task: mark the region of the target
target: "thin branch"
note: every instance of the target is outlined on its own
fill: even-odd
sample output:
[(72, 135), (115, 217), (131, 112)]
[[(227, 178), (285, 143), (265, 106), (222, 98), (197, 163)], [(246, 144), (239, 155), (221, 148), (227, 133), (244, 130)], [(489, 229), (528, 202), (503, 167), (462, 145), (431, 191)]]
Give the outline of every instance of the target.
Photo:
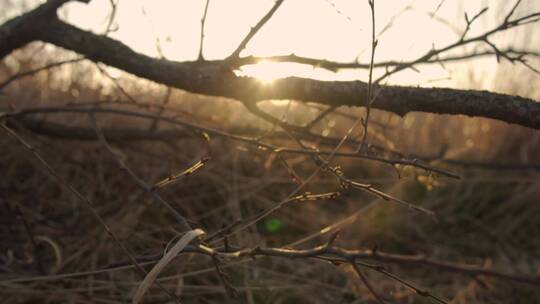
[[(336, 72), (342, 69), (370, 69), (370, 63), (346, 62), (338, 62), (321, 59), (298, 56), (291, 53), (291, 55), (285, 55), (261, 57), (251, 56), (243, 57), (235, 61), (240, 65), (256, 64), (262, 60), (267, 60), (273, 62), (288, 62), (304, 64)], [(460, 54), (448, 55), (441, 57), (428, 59), (424, 61), (415, 63), (415, 60), (411, 61), (394, 61), (394, 60), (375, 62), (373, 65), (374, 68), (389, 68), (414, 63), (415, 66), (422, 65), (430, 65), (436, 63), (448, 63), (464, 61), (484, 57), (496, 55), (496, 53), (490, 50), (478, 50), (474, 50), (465, 52)], [(500, 51), (513, 56), (518, 56), (540, 58), (540, 53), (536, 50), (517, 50), (512, 47), (506, 47)]]
[[(465, 39), (466, 34), (468, 33), (473, 22), (477, 20), (477, 18), (486, 12), (487, 8), (485, 8), (478, 13), (471, 19), (465, 14), (466, 27), (461, 36), (457, 41), (439, 49), (432, 49), (425, 54), (410, 62), (400, 65), (388, 70), (375, 81), (375, 83), (379, 83), (391, 75), (403, 70), (414, 67), (417, 64), (437, 57), (441, 54), (465, 45), (478, 42), (483, 42), (494, 48), (495, 54), (499, 57), (497, 49), (494, 45), (490, 43), (488, 39), (493, 35), (504, 31), (524, 25), (534, 23), (540, 21), (540, 12), (534, 12), (524, 16), (511, 20), (511, 18), (515, 11), (515, 10), (522, 0), (517, 0), (513, 7), (500, 24), (492, 29), (473, 37)], [(517, 58), (509, 61), (513, 62), (525, 62), (521, 58)]]
[[(309, 132), (310, 124), (303, 126), (292, 125), (270, 115), (263, 111), (253, 103), (244, 103), (244, 105), (249, 112), (275, 125), (277, 125), (288, 132), (293, 134), (297, 134), (311, 138), (330, 142), (332, 138), (328, 138), (315, 134)], [(400, 155), (399, 159), (390, 160), (376, 156), (377, 155), (370, 155), (367, 150), (361, 151), (358, 149), (354, 152), (362, 158), (373, 160), (380, 160), (383, 162), (393, 165), (397, 164), (414, 166), (419, 165), (418, 167), (428, 171), (435, 172), (450, 177), (460, 179), (458, 175), (448, 171), (432, 167), (426, 164), (422, 164), (416, 159), (410, 160), (406, 160), (398, 153), (394, 153)], [(324, 152), (316, 150), (306, 149), (301, 149), (279, 148), (279, 152), (295, 153), (317, 155), (330, 155), (329, 152)], [(351, 156), (355, 154), (349, 153), (335, 152), (336, 156)], [(350, 140), (350, 143), (357, 143), (356, 141)], [(361, 144), (357, 144), (357, 148), (361, 147)], [(337, 139), (338, 143), (342, 139)], [(383, 150), (382, 148), (378, 148), (379, 150)], [(349, 142), (348, 138), (346, 142)]]
[(336, 107), (331, 106), (326, 109), (321, 111), (316, 117), (304, 126), (304, 128), (306, 128), (308, 130), (314, 127), (314, 126), (328, 115), (334, 112), (336, 108)]
[[(319, 156), (314, 156), (313, 158), (317, 166), (317, 168), (297, 187), (284, 199), (270, 207), (246, 219), (241, 221), (242, 225), (238, 225), (239, 227), (224, 236), (226, 237), (232, 234), (237, 233), (256, 223), (276, 211), (282, 208), (288, 203), (299, 200), (305, 200), (307, 194), (298, 195), (304, 188), (310, 182), (322, 171), (327, 169), (329, 160), (330, 161), (345, 142), (355, 128), (360, 124), (361, 120), (359, 117), (351, 126), (341, 140), (335, 147), (326, 159), (322, 160)], [(330, 194), (325, 194), (321, 196), (316, 196), (316, 199), (330, 199), (335, 197), (335, 192)]]
[(149, 185), (141, 179), (126, 165), (124, 160), (118, 156), (114, 150), (109, 144), (103, 134), (92, 113), (89, 113), (90, 119), (95, 128), (98, 139), (101, 143), (109, 152), (114, 158), (118, 164), (131, 178), (136, 184), (149, 194), (158, 202), (163, 206), (175, 217), (176, 223), (182, 231), (188, 231), (192, 229), (188, 222), (186, 218), (183, 216), (173, 207), (156, 192), (153, 187)]
[[(55, 107), (43, 107), (22, 110), (4, 113), (2, 115), (7, 118), (24, 118), (24, 116), (41, 113), (41, 114), (66, 113), (79, 113), (83, 114), (96, 113), (94, 114), (103, 113), (128, 116), (160, 121), (216, 136), (218, 136), (245, 143), (273, 152), (297, 154), (343, 157), (358, 158), (382, 162), (392, 165), (401, 165), (417, 167), (427, 171), (432, 172), (453, 178), (459, 179), (459, 176), (447, 170), (433, 167), (416, 159), (409, 159), (397, 153), (393, 153), (400, 158), (387, 158), (369, 154), (368, 152), (358, 153), (353, 153), (333, 151), (324, 151), (286, 148), (280, 147), (261, 141), (260, 138), (256, 138), (233, 134), (228, 132), (187, 122), (176, 118), (170, 118), (148, 113), (130, 111), (126, 110), (103, 108), (89, 108)], [(168, 130), (160, 131), (163, 133), (151, 132), (149, 135), (142, 130), (140, 134), (135, 130), (130, 133), (127, 129), (125, 134), (119, 133), (109, 130), (116, 140), (121, 140), (125, 135), (127, 139), (141, 140), (150, 139), (170, 138), (176, 136), (186, 136), (191, 134), (180, 130)], [(40, 132), (44, 131), (55, 136), (65, 130), (61, 125), (57, 125), (51, 122), (45, 123), (37, 123), (36, 128), (31, 128)], [(71, 131), (78, 130), (75, 136), (80, 136), (84, 139), (96, 139), (96, 135), (89, 134), (87, 129), (73, 127)], [(122, 132), (121, 128), (118, 132)]]
[(407, 287), (413, 290), (417, 294), (421, 296), (426, 298), (430, 298), (442, 304), (448, 304), (448, 302), (426, 290), (421, 289), (417, 287), (409, 282), (379, 267), (375, 268), (372, 268), (379, 272)]
[(275, 0), (273, 7), (269, 10), (249, 32), (246, 36), (241, 42), (235, 51), (225, 60), (230, 62), (240, 58), (240, 54), (242, 50), (244, 50), (247, 45), (252, 38), (271, 18), (284, 1), (285, 0)]
[(207, 15), (210, 0), (206, 0), (206, 3), (204, 9), (203, 15), (201, 19), (201, 23), (200, 40), (199, 48), (198, 61), (204, 61), (203, 50), (204, 41), (205, 33), (204, 33)]
[(106, 76), (117, 88), (121, 93), (123, 95), (132, 103), (138, 105), (139, 103), (135, 98), (130, 95), (123, 87), (118, 80), (108, 73), (105, 69), (101, 67), (99, 63), (95, 63), (95, 65), (98, 69), (102, 75)]
[(211, 257), (215, 267), (217, 273), (219, 278), (223, 285), (227, 294), (230, 298), (238, 298), (239, 296), (238, 290), (230, 283), (230, 277), (224, 272), (220, 266), (220, 262), (218, 258), (218, 255), (212, 255)]
[[(211, 255), (216, 254), (221, 257), (227, 259), (236, 259), (245, 257), (249, 258), (261, 256), (271, 257), (294, 258), (292, 259), (306, 258), (333, 259), (338, 262), (345, 263), (352, 260), (358, 262), (361, 260), (371, 260), (396, 265), (402, 267), (425, 267), (442, 271), (460, 274), (468, 276), (484, 276), (507, 281), (521, 283), (535, 286), (540, 286), (540, 276), (535, 274), (527, 275), (511, 274), (486, 268), (478, 265), (468, 264), (431, 259), (424, 255), (410, 255), (389, 253), (380, 251), (366, 250), (348, 250), (340, 247), (332, 246), (321, 246), (305, 249), (282, 248), (276, 247), (260, 247), (242, 248), (235, 246), (229, 245), (228, 250), (223, 247), (217, 247), (211, 248), (200, 244), (198, 245), (189, 245), (184, 248), (183, 252), (187, 252)], [(84, 272), (68, 274), (52, 275), (40, 277), (35, 276), (23, 278), (16, 278), (0, 281), (0, 283), (16, 283), (49, 280), (55, 280), (85, 276), (103, 273), (104, 269)], [(151, 257), (146, 257), (139, 259), (147, 263), (158, 262), (162, 258), (162, 253)], [(123, 269), (133, 267), (118, 262), (114, 267)]]
[(103, 35), (107, 35), (117, 29), (113, 28), (113, 24), (116, 16), (118, 4), (119, 0), (109, 0), (109, 5), (110, 3), (111, 10), (109, 14), (107, 25), (106, 27)]
[(379, 294), (378, 296), (378, 294), (362, 272), (360, 268), (357, 263), (351, 261), (351, 265), (360, 279), (361, 279), (364, 285), (365, 285), (377, 302), (384, 304), (385, 302)]
[(152, 191), (156, 191), (164, 188), (174, 183), (175, 183), (188, 176), (191, 175), (205, 166), (205, 164), (211, 159), (208, 157), (204, 157), (204, 158), (200, 160), (190, 167), (180, 172), (170, 176), (156, 183), (152, 186)]
[(326, 256), (342, 258), (345, 261), (367, 259), (403, 266), (419, 266), (439, 269), (439, 270), (467, 275), (480, 276), (486, 276), (506, 280), (540, 286), (540, 276), (536, 275), (514, 275), (487, 269), (481, 266), (434, 260), (430, 259), (423, 255), (407, 255), (387, 253), (379, 251), (367, 250), (348, 250), (337, 247), (332, 247), (320, 246), (315, 248), (305, 249), (277, 248), (266, 248), (258, 247), (241, 249), (237, 251), (222, 253), (223, 257), (235, 257), (268, 256), (291, 258), (302, 258), (322, 256)]
[(10, 84), (12, 82), (25, 77), (31, 76), (43, 71), (58, 67), (60, 67), (67, 64), (76, 63), (86, 59), (85, 57), (79, 57), (81, 58), (77, 58), (66, 60), (55, 62), (45, 65), (41, 67), (26, 71), (20, 72), (11, 76), (5, 80), (1, 83), (0, 84), (0, 91)]
[[(410, 166), (451, 178), (459, 179), (460, 176), (450, 171), (428, 165), (430, 161), (468, 168), (474, 168), (490, 170), (523, 171), (540, 171), (540, 164), (532, 163), (505, 163), (489, 161), (468, 161), (456, 159), (448, 159), (439, 154), (435, 156), (405, 155), (392, 151), (388, 153), (393, 157), (383, 157), (367, 153), (339, 152), (335, 153), (335, 157), (356, 158), (366, 159), (394, 165)], [(23, 113), (14, 115), (17, 119), (17, 123), (34, 133), (55, 138), (71, 140), (98, 140), (94, 129), (74, 126), (68, 126), (50, 121), (29, 119)], [(187, 130), (168, 129), (164, 130), (156, 130), (137, 128), (102, 128), (102, 132), (109, 141), (146, 141), (179, 139), (193, 137), (194, 133)], [(280, 155), (285, 153), (309, 155), (316, 154), (322, 156), (329, 155), (331, 151), (317, 150), (309, 150), (278, 147), (263, 143), (264, 147), (276, 152)], [(241, 133), (258, 133), (258, 130), (246, 130)], [(160, 121), (159, 117), (152, 118), (148, 117), (154, 121)], [(8, 127), (18, 127), (15, 125), (11, 126), (8, 120)], [(130, 112), (120, 114), (130, 116)], [(253, 145), (262, 143), (258, 141)], [(11, 116), (9, 113), (4, 115)]]
[(373, 73), (373, 66), (376, 47), (378, 42), (375, 37), (375, 27), (376, 29), (375, 20), (375, 0), (368, 0), (368, 5), (369, 3), (371, 13), (372, 29), (371, 57), (370, 60), (369, 76), (367, 85), (366, 100), (365, 98), (366, 106), (366, 115), (363, 121), (364, 132), (360, 146), (358, 147), (358, 151), (362, 151), (365, 146), (368, 134), (368, 130), (371, 107), (375, 99), (373, 96), (373, 81), (372, 77)]

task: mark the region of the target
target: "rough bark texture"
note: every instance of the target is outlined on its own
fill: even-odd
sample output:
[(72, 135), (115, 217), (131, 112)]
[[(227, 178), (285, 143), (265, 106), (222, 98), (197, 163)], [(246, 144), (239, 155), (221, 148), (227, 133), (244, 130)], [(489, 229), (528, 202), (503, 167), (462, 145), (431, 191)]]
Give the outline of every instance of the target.
[[(252, 77), (237, 77), (225, 62), (177, 62), (154, 58), (137, 53), (119, 41), (79, 29), (60, 20), (51, 11), (67, 1), (50, 1), (34, 10), (0, 25), (0, 58), (4, 57), (14, 50), (33, 40), (40, 40), (85, 55), (88, 59), (109, 65), (146, 79), (195, 93), (231, 98), (246, 102), (254, 102), (267, 99), (291, 99), (334, 106), (364, 106), (367, 86), (365, 82), (358, 81), (336, 81), (332, 82), (293, 77), (277, 80), (270, 85), (264, 84)], [(374, 92), (380, 92), (372, 107), (402, 115), (414, 111), (428, 112), (440, 114), (458, 114), (491, 118), (540, 130), (540, 104), (532, 99), (484, 91), (392, 86), (377, 86)]]

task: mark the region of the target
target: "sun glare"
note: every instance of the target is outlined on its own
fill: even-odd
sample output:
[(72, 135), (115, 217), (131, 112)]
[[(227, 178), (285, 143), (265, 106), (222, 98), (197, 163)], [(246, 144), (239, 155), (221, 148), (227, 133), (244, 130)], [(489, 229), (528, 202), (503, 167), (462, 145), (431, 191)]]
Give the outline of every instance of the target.
[[(285, 3), (265, 26), (256, 34), (241, 55), (264, 57), (294, 54), (298, 56), (341, 62), (369, 62), (369, 36), (371, 25), (366, 2), (351, 0), (336, 1), (334, 6), (323, 0), (298, 0)], [(110, 35), (139, 52), (156, 57), (163, 56), (169, 60), (184, 61), (195, 60), (198, 55), (201, 35), (199, 29), (205, 1), (181, 1), (173, 0), (153, 1), (135, 0), (122, 2), (115, 21), (117, 30)], [(454, 39), (455, 33), (445, 25), (436, 21), (429, 15), (437, 6), (434, 1), (394, 0), (380, 3), (377, 12), (377, 29), (382, 32), (375, 56), (375, 61), (396, 60), (409, 60), (423, 54), (434, 45), (441, 46)], [(238, 0), (234, 1), (211, 1), (204, 33), (203, 54), (205, 59), (212, 60), (225, 58), (232, 53), (249, 30), (272, 5), (274, 0)], [(276, 79), (292, 76), (305, 77), (328, 81), (360, 79), (368, 79), (365, 70), (345, 69), (334, 72), (316, 67), (294, 63), (274, 62), (270, 60), (262, 60), (256, 64), (240, 67), (239, 74), (255, 77), (265, 84), (271, 85)], [(110, 3), (106, 0), (96, 0), (86, 4), (71, 2), (64, 7), (65, 18), (75, 25), (98, 32), (103, 30)], [(395, 84), (408, 85), (432, 84), (435, 80), (439, 85), (444, 84), (452, 70), (436, 65), (422, 68), (422, 74), (410, 69), (392, 77), (391, 82)], [(455, 12), (449, 4), (438, 10), (438, 16), (451, 22), (455, 20)], [(481, 1), (466, 1), (468, 11), (476, 11)], [(480, 67), (476, 64), (476, 69), (488, 70), (491, 64)], [(308, 6), (310, 14), (303, 13)], [(459, 13), (460, 19), (456, 23), (463, 22)], [(408, 9), (414, 3), (414, 9)]]
[(310, 65), (288, 62), (276, 62), (268, 59), (264, 59), (255, 64), (245, 65), (240, 68), (236, 73), (240, 76), (248, 76), (257, 78), (260, 82), (268, 85), (272, 84), (275, 80), (293, 76), (323, 80), (333, 80), (338, 77), (337, 73), (321, 68), (315, 67)]
[(284, 71), (280, 67), (278, 63), (268, 60), (262, 60), (255, 65), (251, 67), (253, 68), (250, 74), (255, 77), (261, 82), (268, 85), (274, 82), (276, 79), (284, 77)]

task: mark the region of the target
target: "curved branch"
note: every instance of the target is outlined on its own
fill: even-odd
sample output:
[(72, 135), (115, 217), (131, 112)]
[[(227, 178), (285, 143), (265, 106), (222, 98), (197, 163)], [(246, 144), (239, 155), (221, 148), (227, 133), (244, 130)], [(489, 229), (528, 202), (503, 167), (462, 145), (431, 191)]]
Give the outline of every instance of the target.
[[(252, 77), (237, 77), (225, 61), (219, 62), (178, 62), (154, 58), (138, 53), (119, 41), (85, 31), (59, 20), (55, 16), (47, 18), (46, 26), (35, 26), (29, 38), (43, 41), (79, 53), (91, 60), (109, 65), (146, 79), (195, 93), (231, 98), (247, 102), (252, 102), (268, 99), (292, 99), (308, 102), (315, 102), (331, 106), (365, 106), (367, 83), (360, 81), (322, 81), (304, 78), (292, 77), (277, 80), (271, 85), (266, 85)], [(528, 98), (475, 90), (461, 90), (445, 88), (426, 88), (378, 85), (374, 89), (381, 92), (373, 107), (403, 116), (409, 112), (417, 111), (441, 114), (458, 114), (491, 118), (540, 130), (540, 103)], [(2, 35), (0, 35), (0, 58), (8, 54), (2, 42)], [(12, 20), (0, 27), (1, 34)], [(34, 13), (31, 11), (21, 17)], [(23, 45), (9, 46), (17, 48)]]

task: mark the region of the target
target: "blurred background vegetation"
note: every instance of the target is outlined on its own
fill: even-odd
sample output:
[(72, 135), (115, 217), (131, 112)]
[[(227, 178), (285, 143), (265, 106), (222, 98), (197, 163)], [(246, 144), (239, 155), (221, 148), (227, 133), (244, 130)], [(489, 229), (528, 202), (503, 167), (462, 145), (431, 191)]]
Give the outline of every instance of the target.
[[(329, 234), (318, 232), (334, 224), (342, 231), (335, 244), (349, 249), (376, 247), (383, 251), (408, 254), (425, 254), (436, 259), (475, 264), (509, 273), (540, 275), (540, 132), (488, 119), (411, 112), (405, 118), (375, 110), (370, 127), (370, 143), (404, 154), (433, 159), (431, 164), (457, 172), (462, 178), (454, 180), (409, 167), (395, 167), (366, 160), (335, 158), (332, 162), (341, 166), (349, 178), (376, 185), (389, 193), (437, 212), (437, 221), (365, 194), (347, 192), (335, 199), (292, 204), (228, 240), (240, 246), (295, 246), (305, 248), (323, 243)], [(0, 294), (5, 303), (116, 303), (129, 301), (140, 280), (132, 270), (120, 266), (130, 264), (83, 205), (51, 179), (23, 147), (4, 134), (0, 138), (0, 199), (2, 206), (0, 213)], [(152, 184), (210, 154), (211, 159), (203, 170), (162, 191), (163, 196), (198, 227), (213, 232), (232, 221), (258, 212), (285, 198), (297, 185), (274, 153), (218, 137), (206, 141), (190, 133), (175, 138), (113, 142), (132, 170)], [(150, 107), (144, 110), (234, 132), (262, 134), (272, 128), (233, 101), (198, 95), (166, 87), (106, 68), (114, 82), (92, 63), (83, 61), (43, 71), (9, 84), (0, 96), (0, 107), (4, 109), (106, 102), (117, 108), (143, 111), (125, 99), (132, 98), (141, 104), (164, 105), (165, 109)], [(39, 125), (32, 129), (17, 129), (71, 185), (93, 201), (99, 213), (136, 256), (159, 255), (176, 234), (171, 216), (133, 183), (99, 142), (39, 134)], [(242, 303), (372, 303), (371, 296), (350, 268), (309, 260), (262, 258), (229, 263), (224, 268), (241, 294)], [(389, 271), (454, 303), (539, 303), (540, 293), (538, 286), (480, 277), (471, 277), (427, 267), (388, 266)], [(486, 89), (540, 99), (540, 77), (524, 68), (488, 58), (452, 65), (445, 84), (461, 88)], [(178, 258), (158, 280), (170, 290), (182, 290), (182, 298), (189, 303), (222, 303), (228, 301), (213, 267), (207, 257), (196, 256), (186, 265)], [(74, 54), (39, 43), (33, 43), (0, 62), (0, 79), (63, 59), (74, 58)], [(307, 122), (321, 110), (315, 105), (286, 101), (267, 101), (264, 110), (295, 123)], [(356, 116), (365, 115), (363, 109), (340, 108), (320, 122), (314, 130), (326, 136), (342, 137)], [(428, 303), (406, 287), (376, 273), (366, 273), (378, 291), (396, 303)], [(99, 115), (100, 126), (166, 129), (172, 127), (153, 121)], [(285, 155), (288, 164), (301, 176), (308, 176), (316, 167), (306, 155)], [(539, 48), (539, 40), (531, 39), (539, 29), (531, 27), (525, 32), (499, 38), (511, 44)], [(317, 193), (340, 190), (332, 175), (323, 172), (305, 190)], [(87, 116), (63, 114), (41, 118), (73, 128), (90, 126)], [(34, 3), (3, 0), (3, 19), (29, 9)], [(150, 303), (168, 300), (157, 288), (144, 298)], [(455, 1), (454, 14), (461, 15), (465, 1)], [(292, 146), (291, 140), (279, 138), (273, 141), (280, 146)], [(530, 9), (539, 3), (530, 0), (524, 9)], [(492, 4), (495, 11), (507, 1)], [(379, 2), (380, 11), (389, 4)]]

